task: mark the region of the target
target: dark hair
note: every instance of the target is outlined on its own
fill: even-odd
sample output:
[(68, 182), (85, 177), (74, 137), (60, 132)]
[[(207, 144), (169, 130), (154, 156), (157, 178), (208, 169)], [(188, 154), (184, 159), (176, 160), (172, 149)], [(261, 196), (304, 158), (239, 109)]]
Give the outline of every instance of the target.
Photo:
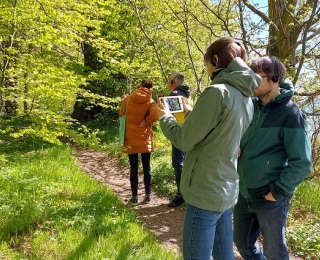
[(147, 79), (141, 81), (141, 86), (146, 88), (151, 89), (153, 86), (153, 82), (151, 80)]
[(266, 73), (268, 80), (272, 80), (274, 82), (282, 82), (284, 78), (286, 73), (286, 69), (283, 63), (279, 61), (276, 57), (272, 56), (263, 56), (254, 61), (250, 66), (253, 71), (257, 73), (262, 72)]
[[(208, 47), (204, 56), (204, 58), (205, 62), (209, 62), (214, 66), (218, 66), (218, 68), (226, 68), (229, 64), (234, 58), (239, 57), (243, 59), (245, 62), (247, 59), (247, 55), (246, 51), (239, 41), (238, 41), (231, 37), (225, 36), (227, 37), (222, 37), (215, 41)], [(218, 62), (214, 57), (214, 55), (217, 55), (219, 59)]]

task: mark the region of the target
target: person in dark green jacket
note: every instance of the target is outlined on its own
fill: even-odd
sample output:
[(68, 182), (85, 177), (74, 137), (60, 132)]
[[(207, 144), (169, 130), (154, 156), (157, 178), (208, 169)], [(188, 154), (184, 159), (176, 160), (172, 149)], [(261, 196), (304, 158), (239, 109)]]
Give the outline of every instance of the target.
[[(243, 259), (257, 259), (288, 260), (289, 256), (286, 244), (285, 235), (286, 223), (290, 200), (295, 188), (302, 182), (311, 169), (311, 149), (306, 116), (291, 99), (294, 93), (292, 83), (285, 78), (286, 70), (284, 65), (274, 57), (265, 56), (256, 60), (250, 67), (263, 78), (261, 84), (254, 92), (253, 104), (255, 108), (253, 120), (241, 140), (238, 164), (238, 172), (240, 180), (240, 192), (237, 204), (234, 208), (234, 241)], [(257, 239), (261, 232), (263, 237), (263, 254), (261, 251)]]
[(180, 186), (181, 192), (187, 204), (184, 220), (183, 239), (183, 260), (198, 259), (223, 259), (230, 260), (234, 259), (232, 227), (232, 207), (236, 204), (239, 190), (237, 167), (238, 152), (241, 138), (252, 119), (253, 113), (253, 106), (251, 98), (253, 92), (260, 84), (261, 78), (250, 69), (245, 62), (246, 58), (246, 52), (240, 42), (230, 37), (223, 37), (210, 44), (203, 58), (207, 66), (207, 71), (212, 80), (211, 84), (200, 95), (192, 111), (188, 112), (183, 124), (179, 124), (174, 116), (159, 108), (158, 113), (161, 130), (174, 146), (186, 152), (185, 162), (182, 171)]

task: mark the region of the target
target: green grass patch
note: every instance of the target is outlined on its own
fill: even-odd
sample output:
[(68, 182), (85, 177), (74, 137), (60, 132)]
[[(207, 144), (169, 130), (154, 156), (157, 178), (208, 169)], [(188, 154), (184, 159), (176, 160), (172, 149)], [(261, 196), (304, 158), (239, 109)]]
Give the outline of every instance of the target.
[(320, 223), (314, 220), (309, 221), (305, 220), (303, 221), (296, 221), (293, 225), (288, 227), (287, 232), (287, 241), (291, 250), (297, 255), (302, 257), (307, 260), (320, 259)]
[[(297, 188), (291, 201), (291, 208), (289, 212), (287, 235), (286, 234), (289, 249), (293, 253), (307, 259), (320, 259), (320, 244), (319, 240), (320, 236), (320, 227), (317, 223), (320, 217), (320, 187), (320, 181), (316, 178), (312, 178), (314, 179), (302, 182)], [(176, 192), (176, 188), (174, 172), (171, 166), (171, 144), (163, 135), (158, 124), (154, 124), (155, 145), (156, 149), (154, 153), (152, 153), (151, 165), (153, 176), (154, 191), (161, 195), (171, 198), (173, 198)], [(120, 159), (120, 164), (129, 165), (126, 155), (120, 153), (122, 152), (117, 145), (117, 126), (114, 124), (108, 138), (109, 145), (105, 150), (115, 155)]]
[[(73, 151), (69, 146), (56, 146), (37, 140), (0, 139), (0, 147), (0, 258), (7, 259), (128, 259), (182, 259), (174, 252), (165, 250), (159, 246), (154, 235), (143, 228), (132, 211), (121, 203), (113, 194), (109, 188), (102, 185), (82, 172), (75, 162), (72, 155)], [(319, 223), (320, 213), (320, 180), (315, 178), (302, 182), (296, 190), (292, 199), (288, 222), (287, 242), (291, 252), (306, 259), (320, 259), (320, 227)], [(176, 192), (174, 172), (171, 166), (171, 144), (163, 135), (158, 125), (154, 123), (155, 151), (151, 157), (151, 167), (153, 175), (153, 189), (157, 194), (172, 198)], [(98, 137), (102, 143), (99, 149), (119, 158), (120, 164), (129, 166), (127, 155), (122, 153), (118, 141), (117, 121), (107, 121), (103, 118), (87, 126), (93, 130), (98, 129)]]
[(304, 213), (309, 214), (313, 214), (318, 217), (320, 217), (320, 181), (317, 177), (310, 179), (305, 181), (300, 184), (296, 190), (292, 199), (293, 209), (298, 213), (303, 215)]
[(179, 259), (175, 252), (164, 250), (157, 242), (155, 235), (144, 229), (138, 221), (134, 212), (120, 202), (109, 188), (92, 179), (81, 171), (72, 156), (73, 150), (67, 146), (54, 146), (47, 149), (28, 151), (11, 154), (2, 154), (3, 159), (0, 168), (1, 172), (0, 179), (0, 257), (6, 259), (159, 259)]
[(320, 217), (320, 180), (314, 177), (301, 183), (297, 188), (291, 201), (290, 217), (289, 215), (287, 238), (290, 249), (298, 255), (310, 260), (315, 259), (320, 259), (320, 225), (319, 221)]
[[(153, 190), (160, 195), (166, 196), (171, 199), (175, 196), (177, 189), (175, 182), (174, 170), (171, 165), (171, 143), (164, 136), (160, 128), (158, 123), (153, 124), (154, 140), (155, 151), (151, 155), (151, 166), (153, 182)], [(125, 165), (129, 166), (129, 161), (127, 155), (122, 153), (122, 148), (119, 144), (118, 133), (118, 122), (114, 120), (107, 121), (103, 118), (90, 123), (89, 127), (91, 128), (103, 130), (101, 135), (99, 137), (102, 143), (103, 150), (114, 156), (118, 157), (120, 165)]]

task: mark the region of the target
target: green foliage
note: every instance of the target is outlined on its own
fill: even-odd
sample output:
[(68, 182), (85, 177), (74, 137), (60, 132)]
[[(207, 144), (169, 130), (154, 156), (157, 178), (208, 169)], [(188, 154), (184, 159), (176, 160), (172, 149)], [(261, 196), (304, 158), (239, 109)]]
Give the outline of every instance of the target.
[(317, 221), (320, 217), (320, 200), (319, 196), (320, 188), (320, 180), (314, 177), (313, 179), (307, 180), (301, 183), (296, 190), (291, 201), (291, 205), (290, 216), (289, 215), (287, 238), (289, 247), (298, 255), (305, 257), (305, 259), (318, 259), (320, 256), (320, 226)]
[[(320, 217), (320, 203), (318, 194), (320, 193), (320, 181), (314, 178), (303, 182), (297, 188), (291, 201), (291, 207), (289, 214), (287, 238), (289, 247), (292, 252), (307, 259), (317, 259), (320, 253), (319, 242), (320, 226), (315, 224)], [(176, 192), (176, 187), (174, 173), (171, 163), (171, 144), (163, 135), (157, 122), (153, 128), (154, 132), (156, 149), (151, 158), (151, 166), (153, 177), (154, 191), (164, 196), (172, 198)], [(117, 140), (116, 139), (117, 131), (111, 130), (107, 140), (109, 145), (106, 148), (108, 152), (113, 151), (114, 147), (116, 147)], [(126, 155), (120, 153), (120, 150), (113, 154), (118, 156), (123, 165), (128, 166), (128, 161)], [(108, 125), (108, 128), (114, 129), (114, 126)]]
[(288, 227), (287, 239), (290, 249), (294, 251), (296, 255), (301, 256), (308, 260), (319, 259), (320, 257), (320, 224), (314, 221), (312, 222), (305, 221), (307, 222), (300, 223), (292, 227)]
[[(74, 142), (84, 147), (99, 149), (100, 147), (100, 141), (99, 136), (104, 133), (98, 129), (91, 129), (83, 125), (71, 121), (69, 117), (59, 116), (49, 111), (46, 115), (39, 113), (39, 117), (35, 117), (32, 114), (27, 117), (17, 118), (14, 120), (3, 120), (1, 125), (4, 129), (0, 131), (0, 143), (6, 143), (8, 149), (14, 149), (22, 143), (42, 143), (45, 145), (53, 144), (62, 145), (61, 141), (65, 142), (66, 140)], [(70, 121), (69, 123), (65, 121)]]
[[(316, 119), (311, 126), (313, 131), (318, 131), (318, 102), (310, 97), (317, 96), (317, 88), (319, 80), (317, 54), (318, 35), (313, 33), (307, 36), (308, 44), (303, 40), (303, 31), (308, 34), (312, 27), (319, 24), (319, 19), (313, 19), (319, 10), (313, 13), (309, 2), (304, 3), (287, 2), (287, 8), (282, 8), (281, 12), (296, 9), (296, 14), (284, 15), (274, 21), (278, 26), (284, 25), (275, 32), (271, 22), (265, 15), (261, 21), (254, 16), (252, 10), (259, 16), (268, 13), (266, 8), (257, 3), (248, 7), (248, 1), (175, 1), (96, 0), (69, 2), (58, 0), (53, 2), (46, 0), (40, 2), (35, 0), (15, 1), (3, 0), (1, 5), (0, 44), (0, 119), (17, 120), (13, 117), (29, 117), (22, 122), (31, 122), (12, 131), (10, 121), (1, 122), (2, 129), (9, 129), (13, 137), (36, 136), (53, 143), (58, 143), (57, 136), (64, 135), (72, 122), (68, 117), (72, 112), (78, 94), (84, 97), (86, 111), (97, 106), (105, 110), (116, 108), (119, 97), (125, 93), (130, 93), (144, 77), (154, 81), (154, 93), (167, 93), (166, 78), (172, 71), (182, 71), (186, 76), (186, 83), (193, 88), (192, 96), (196, 97), (209, 82), (203, 63), (203, 55), (208, 45), (219, 36), (229, 35), (242, 39), (251, 59), (264, 54), (264, 48), (276, 48), (280, 56), (290, 69), (289, 73), (296, 86), (298, 92), (306, 91), (316, 93), (312, 95), (308, 94), (302, 100), (298, 99), (303, 108), (308, 108)], [(291, 26), (293, 21), (302, 19), (311, 26), (304, 29), (298, 24)], [(314, 156), (318, 147), (317, 136), (312, 136), (315, 144)], [(292, 36), (279, 39), (280, 32)], [(268, 45), (268, 40), (278, 39), (275, 44)], [(290, 47), (290, 39), (298, 39)], [(270, 10), (269, 15), (276, 13)], [(269, 8), (275, 5), (270, 3)], [(68, 136), (76, 136), (72, 133)]]
[(157, 164), (156, 166), (151, 169), (153, 169), (152, 174), (153, 172), (153, 182), (155, 183), (155, 187), (154, 188), (156, 192), (162, 195), (165, 195), (171, 198), (175, 195), (176, 195), (176, 190), (175, 177), (174, 172), (172, 168), (171, 163), (168, 163), (168, 158), (161, 160), (157, 160)]
[(300, 184), (296, 190), (292, 199), (293, 206), (295, 210), (301, 212), (305, 212), (309, 214), (315, 214), (319, 219), (320, 217), (320, 196), (319, 198), (320, 190), (320, 182), (319, 178), (314, 177), (314, 178), (307, 180), (306, 180)]
[[(144, 259), (159, 259), (154, 256), (160, 254), (165, 259), (177, 259), (173, 255), (157, 251), (153, 238), (141, 231), (136, 223), (136, 218), (111, 195), (111, 191), (81, 173), (79, 169), (71, 158), (72, 150), (65, 146), (55, 146), (40, 139), (25, 139), (24, 143), (13, 139), (9, 146), (1, 146), (0, 153), (0, 170), (2, 174), (0, 178), (0, 201), (2, 216), (0, 223), (0, 229), (4, 231), (0, 238), (0, 249), (8, 259), (29, 257), (37, 258), (44, 255), (48, 259), (66, 258), (75, 259), (93, 259), (101, 255), (109, 255), (115, 258), (124, 259), (130, 255)], [(317, 222), (319, 218), (319, 180), (313, 179), (304, 182), (299, 186), (294, 194), (288, 225), (287, 241), (291, 251), (308, 259), (319, 259), (319, 236), (320, 228)], [(176, 191), (173, 169), (171, 165), (171, 146), (159, 130), (159, 126), (155, 123), (154, 127), (156, 151), (152, 155), (152, 166), (154, 191), (164, 196), (173, 197)], [(117, 143), (117, 130), (116, 121), (110, 121), (102, 117), (86, 126), (94, 131), (99, 130), (99, 135), (106, 151), (116, 151)], [(127, 156), (118, 151), (114, 153), (128, 166)]]
[(171, 164), (171, 143), (163, 136), (162, 132), (158, 123), (155, 123), (153, 129), (154, 127), (155, 145), (155, 150), (153, 154), (152, 152), (152, 157), (151, 164), (153, 177), (154, 189), (157, 193), (166, 196), (170, 198), (174, 197), (176, 194), (176, 187), (174, 171)]
[(163, 250), (157, 243), (155, 236), (140, 226), (134, 213), (114, 196), (111, 190), (92, 179), (87, 175), (82, 173), (72, 157), (73, 150), (65, 146), (54, 146), (47, 149), (22, 151), (5, 153), (6, 161), (0, 165), (1, 174), (0, 179), (0, 209), (1, 213), (0, 226), (0, 244), (1, 256), (7, 259), (102, 259), (106, 257), (112, 259), (179, 259), (175, 252)]
[[(11, 137), (17, 138), (26, 137), (32, 138), (36, 137), (57, 144), (61, 136), (78, 137), (73, 141), (80, 141), (86, 146), (92, 142), (97, 144), (96, 133), (92, 133), (83, 126), (79, 137), (70, 129), (74, 121), (70, 120), (70, 115), (73, 109), (78, 92), (78, 87), (87, 85), (89, 81), (98, 77), (101, 81), (111, 75), (115, 70), (105, 69), (96, 75), (86, 73), (87, 64), (83, 64), (83, 58), (79, 48), (83, 41), (88, 42), (97, 50), (99, 55), (106, 60), (121, 56), (120, 44), (112, 39), (101, 37), (101, 26), (106, 18), (110, 20), (121, 8), (116, 1), (81, 1), (69, 3), (62, 1), (37, 1), (31, 0), (14, 2), (5, 0), (1, 7), (2, 12), (0, 30), (1, 34), (0, 41), (0, 61), (1, 65), (0, 78), (0, 109), (1, 129), (9, 130)], [(102, 88), (97, 96), (91, 92), (81, 92), (93, 100), (92, 102), (106, 108), (110, 107), (110, 101), (100, 96), (106, 94), (108, 87), (117, 85), (107, 81), (103, 91)], [(16, 125), (19, 120), (23, 125)], [(84, 138), (89, 138), (86, 144)], [(98, 51), (103, 50), (103, 55)]]
[[(209, 44), (219, 36), (230, 35), (243, 39), (251, 60), (265, 53), (265, 48), (271, 48), (288, 65), (290, 78), (294, 81), (297, 94), (296, 102), (304, 109), (309, 117), (312, 139), (314, 165), (313, 174), (318, 176), (319, 160), (319, 105), (318, 95), (319, 77), (318, 52), (319, 34), (310, 32), (319, 25), (319, 9), (312, 13), (311, 2), (301, 2), (288, 1), (281, 11), (296, 10), (295, 14), (282, 13), (279, 19), (265, 16), (260, 20), (251, 15), (258, 10), (270, 15), (279, 14), (272, 9), (277, 4), (270, 1), (269, 10), (257, 3), (248, 9), (248, 1), (179, 1), (131, 0), (119, 1), (113, 0), (63, 1), (35, 0), (15, 1), (3, 0), (1, 4), (0, 43), (0, 157), (1, 166), (16, 161), (24, 154), (30, 155), (31, 151), (40, 152), (66, 140), (76, 142), (82, 146), (107, 151), (119, 157), (120, 162), (127, 163), (127, 156), (123, 155), (117, 141), (117, 116), (121, 95), (133, 91), (142, 78), (150, 78), (154, 83), (153, 98), (159, 93), (168, 93), (166, 78), (172, 71), (182, 71), (186, 76), (186, 83), (192, 87), (194, 98), (209, 83), (203, 64), (203, 54)], [(175, 189), (173, 174), (170, 164), (170, 145), (155, 123), (155, 151), (152, 158), (155, 188), (159, 193), (172, 195)], [(319, 218), (319, 192), (318, 179), (313, 179), (300, 185), (293, 199), (293, 219), (308, 218)], [(78, 95), (83, 97), (84, 113), (99, 106), (103, 111), (90, 118), (97, 120), (82, 125), (70, 118)], [(308, 255), (309, 249), (300, 239), (304, 239), (301, 226), (297, 225), (290, 232), (294, 246), (300, 254)], [(20, 227), (22, 232), (31, 228), (34, 215), (24, 205), (35, 206), (26, 198), (17, 210), (27, 215), (30, 221)], [(15, 188), (27, 189), (34, 183), (26, 181), (25, 186), (14, 178)], [(305, 231), (313, 242), (318, 233), (310, 234), (308, 226)], [(21, 193), (10, 195), (16, 203)], [(19, 254), (11, 251), (6, 255), (19, 258)], [(272, 22), (282, 27), (275, 31)], [(91, 233), (84, 244), (90, 245)], [(69, 240), (83, 238), (83, 233)], [(0, 246), (1, 252), (7, 245), (3, 242)], [(279, 37), (279, 33), (291, 37)], [(6, 172), (3, 178), (9, 178)], [(42, 237), (50, 236), (50, 232)]]

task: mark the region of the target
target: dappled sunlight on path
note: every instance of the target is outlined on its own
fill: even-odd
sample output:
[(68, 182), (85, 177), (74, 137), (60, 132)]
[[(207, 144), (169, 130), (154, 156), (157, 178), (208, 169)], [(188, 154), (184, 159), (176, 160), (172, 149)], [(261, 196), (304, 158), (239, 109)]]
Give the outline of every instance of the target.
[[(156, 235), (160, 244), (167, 248), (173, 249), (181, 253), (182, 245), (182, 233), (183, 227), (184, 209), (180, 207), (174, 208), (168, 207), (169, 200), (153, 193), (153, 200), (147, 204), (143, 202), (144, 194), (143, 175), (139, 175), (139, 201), (137, 205), (130, 207), (137, 212), (138, 220), (141, 221), (142, 225)], [(110, 187), (121, 201), (126, 205), (131, 195), (129, 176), (129, 167), (120, 167), (117, 158), (110, 156), (105, 153), (97, 152), (93, 150), (78, 150), (76, 156), (77, 161), (84, 171), (93, 178)], [(235, 255), (235, 259), (238, 260), (242, 259), (234, 246)], [(290, 255), (290, 260), (297, 260), (302, 259)]]
[[(180, 251), (182, 244), (182, 230), (184, 211), (182, 208), (168, 208), (169, 199), (161, 197), (153, 193), (153, 200), (147, 204), (143, 202), (144, 196), (143, 176), (139, 174), (139, 203), (135, 206), (128, 206), (137, 212), (138, 218), (145, 227), (156, 235), (158, 238), (159, 243), (169, 248), (172, 248)], [(129, 175), (129, 167), (120, 167), (117, 159), (106, 154), (94, 151), (79, 150), (77, 156), (77, 161), (81, 166), (83, 170), (93, 178), (109, 186), (123, 203), (127, 204), (131, 194)]]

